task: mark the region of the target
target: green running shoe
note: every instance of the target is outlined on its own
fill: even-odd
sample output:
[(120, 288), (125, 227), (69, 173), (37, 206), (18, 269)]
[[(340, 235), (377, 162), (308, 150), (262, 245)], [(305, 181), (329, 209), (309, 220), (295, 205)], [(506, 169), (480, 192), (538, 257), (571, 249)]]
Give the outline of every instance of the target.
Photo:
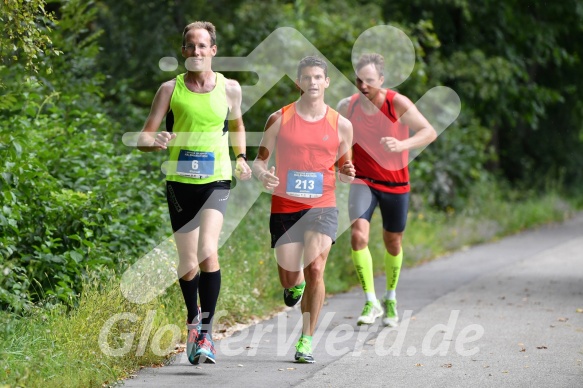
[(370, 324), (368, 325), (374, 324), (375, 320), (383, 314), (383, 310), (380, 303), (377, 299), (375, 302), (367, 301), (364, 306), (362, 312), (357, 321), (357, 325)]
[(296, 345), (295, 361), (298, 363), (315, 363), (312, 353), (311, 341), (307, 339), (302, 337)]
[(384, 326), (393, 327), (398, 327), (398, 321), (397, 302), (396, 300), (388, 299), (384, 299), (383, 302), (385, 309), (385, 315), (382, 321)]
[(301, 299), (304, 292), (305, 286), (306, 284), (304, 280), (302, 283), (293, 287), (284, 289), (283, 298), (284, 296), (284, 302), (286, 306), (291, 307), (295, 306)]

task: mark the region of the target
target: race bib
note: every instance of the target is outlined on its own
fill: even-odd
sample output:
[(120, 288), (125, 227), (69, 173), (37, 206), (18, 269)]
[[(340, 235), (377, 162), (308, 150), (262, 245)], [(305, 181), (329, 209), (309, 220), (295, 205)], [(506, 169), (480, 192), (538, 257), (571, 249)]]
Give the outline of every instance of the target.
[(310, 172), (290, 170), (287, 175), (287, 179), (286, 194), (293, 197), (312, 198), (318, 198), (322, 196), (323, 192), (323, 174), (318, 172)]
[(206, 178), (214, 175), (214, 167), (215, 159), (213, 151), (212, 152), (181, 150), (179, 154), (177, 167), (176, 171), (177, 175), (194, 178)]

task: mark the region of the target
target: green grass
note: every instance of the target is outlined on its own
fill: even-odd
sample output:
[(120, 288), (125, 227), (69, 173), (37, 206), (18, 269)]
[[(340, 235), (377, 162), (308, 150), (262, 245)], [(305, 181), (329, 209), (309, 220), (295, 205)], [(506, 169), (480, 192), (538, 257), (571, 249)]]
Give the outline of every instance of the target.
[[(174, 287), (168, 294), (150, 303), (141, 305), (128, 302), (120, 292), (118, 281), (111, 280), (107, 285), (93, 280), (86, 285), (77, 307), (69, 312), (63, 305), (51, 308), (34, 308), (23, 317), (16, 319), (7, 314), (0, 316), (0, 323), (3, 328), (0, 344), (2, 356), (0, 363), (0, 381), (13, 386), (33, 387), (37, 386), (56, 387), (100, 386), (112, 383), (136, 369), (139, 364), (160, 364), (164, 359), (152, 351), (152, 336), (164, 325), (170, 323), (169, 318), (178, 314), (177, 305), (173, 306), (171, 300), (179, 300)], [(156, 345), (162, 349), (174, 349), (171, 332), (165, 331)], [(120, 313), (126, 313), (129, 319), (119, 320), (110, 331), (104, 331), (106, 322)], [(151, 318), (151, 331), (146, 344), (141, 337), (147, 322), (147, 317)], [(122, 356), (108, 356), (107, 353), (123, 347), (126, 343), (131, 344)], [(143, 353), (139, 352), (140, 341), (145, 345)], [(126, 340), (123, 336), (133, 334), (135, 338)], [(169, 306), (164, 305), (164, 301), (170, 301)]]
[[(49, 308), (34, 308), (23, 317), (15, 317), (5, 313), (0, 314), (0, 386), (55, 387), (99, 386), (114, 384), (118, 379), (129, 376), (142, 365), (158, 365), (168, 360), (167, 356), (155, 354), (156, 348), (172, 350), (177, 341), (169, 327), (178, 331), (183, 342), (185, 336), (184, 323), (185, 315), (181, 293), (177, 283), (168, 288), (164, 294), (145, 304), (130, 303), (120, 292), (119, 280), (112, 280), (106, 284), (95, 280), (87, 282), (77, 307), (68, 312), (64, 306)], [(476, 189), (464, 209), (449, 209), (446, 213), (411, 207), (404, 242), (405, 266), (413, 266), (470, 245), (489, 241), (546, 223), (563, 221), (575, 212), (572, 206), (555, 193), (538, 196), (513, 197), (503, 196), (497, 188), (483, 187)], [(277, 265), (269, 245), (269, 196), (262, 195), (219, 252), (223, 276), (221, 294), (217, 308), (221, 318), (216, 322), (215, 333), (236, 323), (245, 323), (270, 314), (282, 308), (281, 291), (277, 274)], [(344, 230), (333, 247), (327, 263), (326, 274), (327, 292), (332, 293), (344, 291), (358, 284), (350, 257), (350, 235), (345, 215), (346, 188), (341, 188), (338, 197), (341, 217), (339, 229)], [(383, 273), (381, 227), (379, 213), (372, 220), (370, 246), (376, 273)], [(108, 320), (123, 312), (136, 321), (119, 320), (100, 342), (100, 336)], [(122, 356), (109, 356), (102, 351), (108, 347), (112, 349), (123, 349), (124, 345), (128, 345)]]

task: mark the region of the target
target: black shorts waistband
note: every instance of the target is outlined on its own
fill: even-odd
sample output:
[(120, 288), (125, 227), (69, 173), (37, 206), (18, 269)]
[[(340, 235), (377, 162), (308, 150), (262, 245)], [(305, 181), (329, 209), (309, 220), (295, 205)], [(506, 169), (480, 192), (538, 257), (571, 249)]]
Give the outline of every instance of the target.
[(409, 182), (395, 182), (376, 180), (368, 177), (355, 175), (357, 176), (354, 177), (358, 179), (363, 179), (368, 181), (372, 183), (379, 184), (390, 187), (400, 187), (409, 185)]

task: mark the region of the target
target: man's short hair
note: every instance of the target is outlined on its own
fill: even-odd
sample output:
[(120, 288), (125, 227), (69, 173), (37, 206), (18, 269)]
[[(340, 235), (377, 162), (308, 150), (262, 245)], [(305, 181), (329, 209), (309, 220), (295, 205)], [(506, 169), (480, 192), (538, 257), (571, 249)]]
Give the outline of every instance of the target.
[(299, 62), (297, 70), (297, 79), (300, 79), (302, 69), (308, 67), (319, 67), (323, 69), (325, 77), (327, 77), (327, 62), (322, 59), (318, 57), (314, 56), (309, 56), (305, 57)]
[(182, 46), (184, 47), (186, 44), (186, 35), (189, 30), (196, 29), (203, 29), (207, 30), (210, 36), (211, 40), (211, 46), (216, 45), (216, 29), (214, 25), (210, 22), (204, 21), (197, 21), (187, 25), (184, 29), (182, 39)]
[(372, 63), (380, 76), (384, 76), (384, 59), (382, 55), (374, 53), (371, 54), (363, 54), (358, 61), (356, 65), (356, 70), (357, 72), (364, 67)]

